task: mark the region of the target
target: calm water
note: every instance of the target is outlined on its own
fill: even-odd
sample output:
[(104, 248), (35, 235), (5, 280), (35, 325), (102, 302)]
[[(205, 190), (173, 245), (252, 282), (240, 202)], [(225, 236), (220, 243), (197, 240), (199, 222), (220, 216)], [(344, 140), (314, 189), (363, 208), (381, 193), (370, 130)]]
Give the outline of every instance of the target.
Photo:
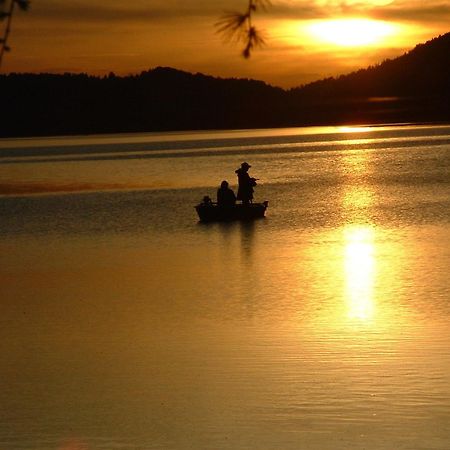
[[(0, 141), (0, 382), (0, 450), (235, 449), (267, 450), (296, 449), (450, 449), (450, 127), (403, 126), (369, 128), (315, 128), (232, 132), (38, 139)], [(252, 164), (251, 174), (261, 179), (255, 197), (270, 200), (267, 218), (253, 223), (198, 225), (193, 205), (205, 194), (213, 196), (220, 181), (227, 178), (235, 188), (235, 170), (244, 159)]]

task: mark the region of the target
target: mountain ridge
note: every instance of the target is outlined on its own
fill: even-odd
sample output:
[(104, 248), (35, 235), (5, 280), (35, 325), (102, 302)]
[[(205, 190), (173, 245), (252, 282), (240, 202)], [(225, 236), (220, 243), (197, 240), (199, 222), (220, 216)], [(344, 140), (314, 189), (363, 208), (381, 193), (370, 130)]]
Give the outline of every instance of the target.
[(263, 81), (241, 78), (220, 78), (200, 73), (191, 73), (168, 67), (157, 67), (139, 74), (120, 77), (113, 74), (103, 77), (81, 74), (16, 74), (0, 75), (0, 90), (4, 104), (0, 126), (0, 136), (26, 136), (184, 130), (246, 128), (262, 128), (292, 126), (405, 122), (450, 122), (450, 33), (446, 33), (427, 42), (396, 58), (383, 61), (379, 64), (334, 78), (328, 78), (287, 90), (269, 85)]

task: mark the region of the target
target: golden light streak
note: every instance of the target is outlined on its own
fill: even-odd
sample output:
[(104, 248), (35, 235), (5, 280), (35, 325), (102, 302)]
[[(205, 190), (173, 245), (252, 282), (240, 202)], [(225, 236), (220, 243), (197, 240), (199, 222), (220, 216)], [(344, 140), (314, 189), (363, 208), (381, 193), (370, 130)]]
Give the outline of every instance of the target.
[(314, 21), (307, 26), (307, 31), (314, 40), (342, 47), (357, 47), (377, 45), (397, 33), (397, 26), (386, 22), (363, 18), (346, 18), (340, 19)]
[(356, 227), (345, 230), (345, 259), (346, 289), (348, 309), (348, 318), (357, 320), (366, 321), (372, 318), (374, 314), (374, 282), (375, 264), (373, 234), (373, 230), (368, 227)]
[[(368, 6), (380, 6), (387, 5), (393, 2), (395, 0), (346, 0), (345, 3), (346, 6), (359, 5), (365, 4)], [(315, 2), (318, 6), (327, 7), (338, 7), (342, 5), (342, 0), (315, 0)]]

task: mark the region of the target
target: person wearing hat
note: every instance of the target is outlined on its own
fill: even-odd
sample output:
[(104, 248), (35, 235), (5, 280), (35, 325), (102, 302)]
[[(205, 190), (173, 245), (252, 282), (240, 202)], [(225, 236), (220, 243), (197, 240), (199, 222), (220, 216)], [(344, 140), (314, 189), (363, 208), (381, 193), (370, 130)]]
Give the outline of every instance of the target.
[(254, 186), (256, 186), (256, 179), (251, 177), (248, 173), (249, 168), (251, 167), (247, 162), (243, 162), (240, 168), (235, 171), (238, 177), (238, 188), (237, 199), (242, 201), (243, 205), (249, 205), (253, 198)]

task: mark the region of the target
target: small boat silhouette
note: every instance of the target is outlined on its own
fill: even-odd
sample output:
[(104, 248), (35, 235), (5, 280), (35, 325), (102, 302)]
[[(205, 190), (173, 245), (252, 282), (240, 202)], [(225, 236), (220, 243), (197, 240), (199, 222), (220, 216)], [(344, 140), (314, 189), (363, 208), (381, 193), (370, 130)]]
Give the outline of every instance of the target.
[(240, 204), (236, 204), (232, 206), (218, 206), (217, 203), (209, 201), (203, 202), (195, 206), (197, 212), (201, 222), (212, 222), (219, 221), (223, 222), (228, 221), (234, 221), (238, 220), (243, 221), (247, 221), (265, 217), (265, 212), (268, 206), (268, 200), (261, 203), (253, 203), (246, 205)]

